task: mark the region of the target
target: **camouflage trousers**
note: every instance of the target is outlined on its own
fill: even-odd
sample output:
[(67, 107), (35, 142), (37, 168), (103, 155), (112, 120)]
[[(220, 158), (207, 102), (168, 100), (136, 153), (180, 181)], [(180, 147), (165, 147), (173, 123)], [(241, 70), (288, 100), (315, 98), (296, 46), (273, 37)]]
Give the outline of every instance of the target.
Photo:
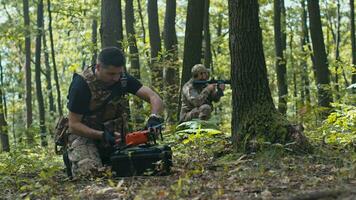
[(206, 120), (210, 118), (212, 110), (212, 107), (208, 104), (204, 104), (199, 107), (195, 108), (188, 112), (182, 117), (181, 121), (189, 121), (193, 119), (197, 119)]
[(98, 148), (98, 145), (95, 140), (73, 134), (70, 134), (68, 140), (68, 147), (67, 149), (69, 161), (71, 162), (71, 169), (73, 177), (84, 176), (96, 176), (100, 174), (100, 171), (104, 171), (103, 163), (101, 158), (100, 151)]

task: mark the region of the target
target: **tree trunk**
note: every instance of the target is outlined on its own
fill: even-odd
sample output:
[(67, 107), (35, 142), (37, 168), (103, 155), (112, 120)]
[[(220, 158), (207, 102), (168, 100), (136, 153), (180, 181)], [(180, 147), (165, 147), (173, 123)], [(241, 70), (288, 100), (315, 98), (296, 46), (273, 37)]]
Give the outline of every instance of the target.
[(43, 28), (43, 0), (39, 0), (38, 2), (37, 13), (37, 30), (35, 52), (35, 78), (37, 99), (39, 112), (40, 124), (40, 126), (41, 146), (47, 146), (46, 135), (45, 116), (45, 112), (44, 103), (41, 84), (41, 44)]
[(49, 57), (47, 45), (46, 36), (45, 32), (43, 32), (43, 45), (45, 61), (46, 71), (46, 75), (45, 73), (46, 79), (46, 88), (48, 97), (48, 101), (50, 113), (50, 114), (52, 117), (55, 112), (54, 97), (53, 98), (52, 83), (51, 70), (49, 61)]
[(31, 144), (34, 142), (34, 138), (32, 134), (28, 131), (29, 129), (32, 125), (33, 120), (32, 111), (32, 93), (31, 84), (32, 86), (31, 77), (31, 47), (30, 28), (29, 7), (29, 1), (27, 0), (23, 0), (24, 23), (25, 29), (24, 35), (25, 35), (25, 71), (26, 99), (26, 126), (27, 130), (25, 131), (28, 143)]
[(3, 102), (3, 96), (5, 96), (5, 94), (3, 92), (4, 85), (3, 84), (3, 78), (2, 80), (3, 75), (1, 59), (1, 55), (0, 58), (0, 73), (1, 79), (0, 86), (0, 133), (1, 147), (1, 151), (9, 152), (10, 150), (9, 140), (8, 133), (8, 127), (5, 119), (4, 104), (6, 102)]
[(101, 9), (101, 28), (100, 28), (102, 48), (103, 48), (111, 46), (115, 46), (121, 49), (122, 49), (123, 32), (122, 19), (121, 4), (121, 0), (102, 0)]
[(50, 37), (51, 54), (53, 65), (53, 73), (56, 87), (57, 99), (57, 103), (59, 115), (62, 116), (63, 114), (62, 108), (61, 97), (60, 87), (58, 75), (56, 63), (55, 56), (54, 43), (52, 27), (52, 22), (51, 5), (51, 1), (49, 0), (47, 0), (47, 8), (49, 19), (48, 24), (49, 22), (49, 28), (48, 26)]
[(274, 37), (275, 47), (276, 61), (275, 63), (277, 75), (278, 95), (279, 100), (278, 103), (278, 111), (285, 115), (287, 110), (287, 98), (288, 92), (286, 74), (286, 60), (284, 54), (286, 49), (285, 26), (285, 20), (283, 24), (281, 18), (285, 19), (285, 17), (283, 14), (284, 0), (274, 0)]
[(209, 24), (209, 16), (210, 0), (205, 0), (204, 7), (204, 23), (203, 27), (204, 35), (204, 42), (205, 46), (204, 51), (204, 63), (205, 67), (210, 68), (211, 68), (212, 59), (211, 48), (211, 41)]
[(259, 23), (258, 8), (258, 0), (229, 0), (230, 50), (231, 55), (232, 101), (233, 105), (232, 118), (232, 137), (233, 143), (236, 148), (241, 148), (246, 151), (260, 149), (265, 142), (284, 144), (291, 141), (296, 141), (299, 147), (305, 149), (309, 146), (307, 140), (300, 132), (290, 125), (288, 121), (278, 112), (274, 106), (267, 78), (267, 72), (262, 43), (262, 32)]
[[(330, 103), (332, 102), (332, 98), (330, 88), (330, 73), (328, 68), (328, 64), (323, 37), (320, 14), (319, 1), (317, 0), (308, 0), (308, 9), (310, 21), (310, 29), (312, 41), (314, 59), (315, 59), (316, 78), (316, 82), (318, 91), (318, 104), (323, 107), (330, 108)], [(324, 112), (322, 117), (326, 117), (327, 113), (328, 112)]]
[[(186, 23), (185, 35), (183, 59), (183, 65), (181, 83), (181, 89), (185, 83), (191, 78), (191, 70), (194, 65), (201, 63), (202, 53), (202, 37), (204, 13), (204, 0), (195, 0), (193, 1), (188, 1), (188, 5)], [(180, 93), (179, 100), (178, 113), (180, 113), (181, 103), (181, 91)]]
[(144, 20), (143, 16), (142, 11), (141, 1), (139, 0), (137, 0), (138, 8), (139, 15), (140, 19), (141, 26), (143, 35), (143, 42), (146, 43), (146, 30), (144, 24)]
[(336, 36), (335, 40), (336, 38), (335, 44), (336, 42), (335, 53), (335, 58), (336, 62), (335, 67), (335, 81), (336, 99), (339, 100), (340, 98), (339, 80), (339, 73), (338, 75), (339, 67), (340, 63), (341, 65), (341, 60), (339, 51), (340, 47), (340, 37), (341, 39), (340, 32), (341, 15), (340, 12), (340, 2), (341, 1), (337, 0), (337, 17)]
[(93, 19), (92, 24), (92, 46), (93, 44), (92, 49), (92, 55), (91, 64), (92, 66), (96, 64), (97, 56), (97, 52), (98, 48), (97, 45), (97, 33), (98, 23), (97, 19)]
[(152, 85), (157, 91), (161, 91), (163, 86), (163, 70), (161, 65), (160, 64), (161, 59), (160, 58), (159, 54), (161, 51), (161, 40), (160, 35), (159, 24), (158, 15), (157, 0), (148, 0), (147, 6), (148, 16), (149, 35), (150, 39), (151, 59), (150, 67), (151, 71), (151, 81)]
[(167, 108), (166, 107), (167, 115), (167, 122), (171, 123), (175, 122), (178, 116), (177, 115), (176, 109), (178, 105), (178, 96), (177, 91), (179, 91), (179, 74), (178, 51), (178, 47), (177, 36), (175, 27), (176, 9), (176, 0), (166, 0), (166, 9), (164, 25), (164, 44), (166, 52), (167, 52), (166, 61), (165, 76), (164, 78), (165, 82), (165, 89), (166, 93), (165, 97)]
[(301, 40), (301, 49), (303, 58), (301, 59), (302, 75), (302, 87), (301, 94), (302, 102), (307, 104), (308, 105), (309, 105), (311, 100), (310, 95), (310, 84), (308, 70), (308, 66), (306, 60), (308, 56), (309, 55), (305, 49), (307, 45), (309, 46), (307, 21), (307, 14), (305, 6), (305, 0), (301, 0), (302, 12), (302, 20), (301, 27), (302, 31)]
[(351, 43), (352, 49), (351, 47), (352, 53), (352, 60), (353, 70), (351, 83), (354, 84), (356, 83), (356, 47), (355, 26), (355, 22), (354, 5), (354, 0), (350, 0), (350, 16), (351, 36)]
[[(125, 6), (126, 34), (129, 45), (129, 55), (128, 55), (131, 63), (130, 72), (136, 79), (140, 79), (140, 69), (139, 54), (137, 46), (136, 38), (135, 25), (134, 27), (135, 21), (134, 15), (133, 0), (126, 0)], [(134, 97), (134, 110), (132, 113), (135, 124), (142, 124), (144, 121), (144, 119), (141, 112), (143, 108), (143, 104), (142, 100), (138, 99), (139, 98)]]
[[(1, 100), (2, 99), (4, 111), (3, 110), (5, 118), (7, 118), (7, 103), (6, 98), (7, 100), (5, 93), (6, 93), (5, 91), (4, 82), (4, 78), (3, 80), (4, 74), (3, 69), (1, 61), (1, 54), (0, 57), (0, 84), (2, 89), (3, 87), (2, 96), (0, 96)], [(21, 67), (20, 70), (21, 72)], [(21, 85), (20, 83), (19, 85)]]

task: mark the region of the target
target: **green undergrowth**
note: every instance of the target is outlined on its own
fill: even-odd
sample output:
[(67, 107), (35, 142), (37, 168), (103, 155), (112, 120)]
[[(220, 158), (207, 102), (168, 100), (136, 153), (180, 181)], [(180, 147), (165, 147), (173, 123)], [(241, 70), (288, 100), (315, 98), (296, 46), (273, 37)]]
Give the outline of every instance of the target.
[(351, 189), (356, 187), (356, 154), (353, 149), (343, 143), (323, 143), (315, 136), (316, 130), (306, 132), (316, 149), (312, 154), (295, 152), (286, 145), (278, 144), (264, 144), (262, 151), (246, 154), (242, 152), (236, 152), (233, 148), (228, 131), (223, 124), (218, 126), (220, 130), (212, 123), (203, 124), (197, 121), (187, 123), (177, 127), (167, 127), (163, 134), (165, 139), (159, 143), (171, 146), (173, 153), (173, 164), (172, 173), (167, 176), (157, 176), (113, 177), (109, 176), (87, 180), (79, 180), (71, 181), (67, 179), (63, 170), (64, 167), (60, 156), (54, 155), (52, 147), (45, 148), (35, 147), (31, 149), (25, 148), (17, 148), (18, 150), (1, 154), (0, 172), (1, 176), (0, 186), (5, 189), (0, 192), (1, 199), (107, 199), (228, 199), (285, 199), (311, 192), (343, 190), (342, 196), (351, 199), (356, 197), (356, 193)]

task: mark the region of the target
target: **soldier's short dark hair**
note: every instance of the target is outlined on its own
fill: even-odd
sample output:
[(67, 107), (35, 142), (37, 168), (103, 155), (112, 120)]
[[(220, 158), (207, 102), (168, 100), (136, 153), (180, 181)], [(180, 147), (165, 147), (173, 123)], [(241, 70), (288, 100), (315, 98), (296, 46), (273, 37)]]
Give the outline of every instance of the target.
[(102, 49), (98, 56), (98, 63), (103, 64), (101, 65), (107, 66), (111, 65), (117, 67), (121, 67), (125, 65), (125, 57), (123, 53), (119, 48), (115, 47), (107, 47), (103, 49)]

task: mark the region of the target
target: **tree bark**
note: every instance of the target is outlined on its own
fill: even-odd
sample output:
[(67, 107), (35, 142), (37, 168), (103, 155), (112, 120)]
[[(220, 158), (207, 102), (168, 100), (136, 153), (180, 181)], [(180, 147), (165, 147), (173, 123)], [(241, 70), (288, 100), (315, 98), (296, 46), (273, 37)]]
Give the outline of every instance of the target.
[(121, 49), (122, 49), (123, 31), (122, 21), (121, 0), (102, 0), (101, 6), (101, 28), (100, 28), (102, 48), (108, 47), (111, 46), (115, 46)]
[(335, 67), (335, 82), (336, 98), (337, 100), (340, 99), (339, 79), (339, 73), (338, 75), (339, 67), (340, 63), (341, 65), (340, 50), (340, 38), (341, 40), (340, 31), (341, 16), (340, 11), (340, 2), (341, 1), (337, 0), (337, 16), (336, 33), (336, 39), (335, 44), (336, 42), (335, 53), (335, 58), (336, 62)]
[[(32, 106), (31, 79), (31, 47), (30, 28), (29, 7), (29, 1), (27, 0), (23, 0), (24, 23), (25, 29), (24, 36), (25, 34), (25, 64), (26, 94), (26, 127), (29, 128), (31, 127), (33, 121), (32, 110)], [(30, 137), (26, 139), (33, 141), (33, 137), (32, 139), (29, 135), (26, 136)]]
[(1, 79), (0, 86), (0, 131), (1, 149), (2, 151), (9, 152), (10, 150), (9, 140), (8, 133), (8, 126), (5, 117), (4, 107), (3, 96), (5, 96), (5, 94), (3, 92), (4, 85), (3, 84), (3, 78), (2, 80), (3, 74), (2, 68), (1, 55), (0, 58), (0, 73)]
[(54, 43), (52, 25), (52, 18), (51, 5), (51, 1), (49, 0), (47, 0), (47, 8), (49, 20), (48, 22), (49, 24), (49, 28), (48, 26), (50, 37), (51, 55), (53, 66), (53, 72), (55, 84), (56, 85), (57, 101), (58, 111), (60, 116), (63, 116), (62, 106), (61, 99), (61, 94), (59, 80), (56, 63), (55, 54)]
[(147, 6), (148, 16), (149, 35), (150, 39), (151, 60), (150, 64), (151, 74), (151, 79), (152, 85), (157, 91), (161, 91), (163, 86), (163, 70), (161, 65), (160, 64), (161, 59), (160, 58), (159, 54), (161, 51), (161, 42), (159, 24), (158, 15), (157, 0), (148, 0)]
[[(316, 82), (318, 93), (318, 105), (324, 107), (329, 108), (331, 107), (330, 103), (332, 102), (332, 98), (330, 88), (330, 73), (328, 68), (328, 64), (323, 37), (320, 14), (319, 1), (317, 0), (308, 0), (308, 7), (310, 22), (310, 29), (312, 41), (314, 60), (315, 58)], [(325, 111), (322, 115), (326, 117), (327, 113)]]
[(285, 15), (283, 15), (283, 9), (285, 12), (284, 5), (284, 0), (274, 0), (274, 36), (276, 60), (275, 64), (276, 68), (277, 75), (278, 95), (278, 111), (285, 115), (287, 110), (287, 97), (288, 93), (286, 67), (286, 60), (284, 54), (286, 49), (285, 26), (285, 20), (281, 20), (281, 18), (285, 19)]
[[(202, 53), (202, 36), (204, 17), (204, 0), (195, 0), (193, 1), (188, 1), (188, 5), (186, 23), (185, 35), (183, 59), (183, 65), (181, 83), (181, 89), (185, 83), (191, 78), (191, 70), (194, 65), (201, 63)], [(180, 113), (181, 105), (181, 93), (180, 91), (178, 110), (177, 112)]]
[(302, 87), (301, 94), (302, 102), (308, 105), (309, 105), (311, 100), (310, 95), (310, 84), (308, 70), (308, 66), (306, 60), (309, 55), (305, 49), (307, 45), (308, 47), (309, 45), (309, 40), (307, 22), (307, 14), (305, 6), (305, 0), (301, 0), (302, 12), (302, 20), (301, 27), (302, 31), (301, 40), (301, 48), (303, 59), (301, 59), (302, 75)]
[(144, 24), (144, 18), (142, 13), (142, 9), (141, 2), (140, 0), (137, 0), (138, 8), (139, 15), (140, 19), (141, 26), (143, 35), (143, 42), (146, 43), (146, 30)]
[[(135, 22), (134, 13), (133, 0), (126, 0), (125, 7), (126, 34), (129, 45), (129, 53), (128, 57), (129, 57), (131, 63), (130, 72), (136, 79), (140, 79), (140, 69), (139, 54), (137, 46), (136, 38), (135, 25), (134, 27)], [(143, 104), (142, 100), (139, 99), (134, 97), (134, 112), (132, 112), (135, 124), (140, 124), (144, 122), (144, 118), (140, 112), (143, 108)]]
[(51, 70), (49, 61), (49, 57), (47, 45), (46, 36), (45, 32), (43, 32), (43, 38), (42, 36), (43, 42), (43, 46), (45, 61), (46, 71), (45, 75), (46, 77), (46, 87), (48, 98), (48, 103), (51, 117), (55, 112), (54, 97), (53, 98), (52, 83)]
[(91, 64), (92, 66), (96, 64), (97, 56), (97, 49), (98, 51), (97, 42), (97, 33), (98, 23), (97, 19), (93, 19), (92, 22), (92, 35), (91, 39), (93, 47), (92, 45), (92, 55)]
[(231, 57), (232, 101), (233, 105), (232, 120), (232, 138), (235, 148), (240, 148), (246, 151), (257, 150), (261, 148), (265, 142), (284, 144), (291, 141), (295, 141), (299, 148), (307, 149), (309, 143), (306, 139), (300, 132), (290, 125), (286, 118), (279, 113), (274, 106), (267, 78), (267, 72), (262, 43), (262, 32), (259, 23), (258, 8), (259, 10), (258, 0), (229, 0), (230, 49)]
[(165, 96), (166, 102), (165, 103), (167, 107), (166, 112), (167, 110), (167, 121), (170, 123), (174, 123), (178, 117), (177, 114), (176, 109), (178, 105), (178, 96), (177, 92), (179, 89), (179, 77), (178, 48), (178, 44), (176, 31), (175, 27), (176, 9), (176, 0), (166, 0), (166, 9), (164, 25), (164, 44), (166, 52), (167, 52), (166, 61), (165, 76), (164, 75), (165, 87), (166, 95)]
[(39, 112), (40, 126), (41, 146), (47, 146), (46, 135), (45, 116), (45, 112), (43, 96), (41, 84), (41, 44), (43, 28), (43, 0), (39, 0), (38, 2), (37, 13), (37, 32), (36, 36), (35, 57), (35, 78), (37, 99)]
[(356, 47), (355, 26), (355, 22), (354, 5), (354, 0), (350, 0), (350, 16), (351, 36), (351, 43), (352, 49), (351, 47), (352, 53), (352, 59), (353, 71), (352, 76), (351, 83), (354, 84), (356, 83)]
[(204, 63), (205, 67), (210, 68), (211, 68), (212, 59), (211, 48), (211, 40), (209, 24), (210, 24), (209, 20), (209, 16), (210, 0), (205, 0), (204, 7), (204, 23), (203, 27), (204, 35), (204, 42), (205, 46), (204, 51)]

